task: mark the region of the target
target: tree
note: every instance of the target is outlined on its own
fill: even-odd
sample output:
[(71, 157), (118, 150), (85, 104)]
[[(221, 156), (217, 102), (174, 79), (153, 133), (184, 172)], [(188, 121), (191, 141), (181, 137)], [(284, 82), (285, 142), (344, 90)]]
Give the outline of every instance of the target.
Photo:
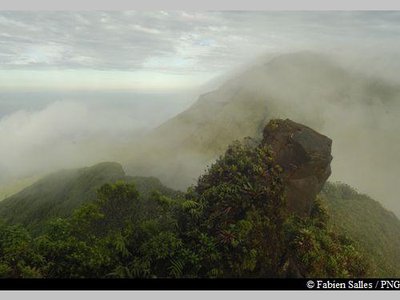
[(276, 276), (279, 272), (279, 263), (284, 250), (282, 230), (286, 214), (286, 210), (283, 183), (280, 175), (282, 170), (278, 165), (274, 164), (270, 149), (264, 145), (253, 146), (249, 143), (243, 144), (237, 142), (229, 147), (224, 156), (211, 166), (207, 173), (200, 178), (195, 190), (198, 196), (198, 200), (204, 208), (202, 217), (199, 225), (204, 233), (213, 239), (220, 255), (224, 258), (220, 263), (220, 275), (227, 277), (256, 276), (267, 277)]
[(43, 257), (35, 251), (35, 248), (33, 244), (33, 240), (26, 229), (19, 225), (7, 225), (1, 221), (0, 226), (0, 277), (17, 278), (24, 278), (41, 277), (42, 275), (40, 269), (43, 264)]
[(365, 277), (369, 267), (368, 261), (357, 249), (353, 241), (343, 235), (337, 233), (328, 227), (329, 216), (319, 197), (318, 196), (314, 203), (310, 218), (302, 219), (292, 215), (287, 221), (285, 225), (286, 242), (288, 246), (287, 261), (290, 265), (288, 267), (290, 270), (289, 275), (293, 275), (308, 277), (330, 277), (349, 278)]

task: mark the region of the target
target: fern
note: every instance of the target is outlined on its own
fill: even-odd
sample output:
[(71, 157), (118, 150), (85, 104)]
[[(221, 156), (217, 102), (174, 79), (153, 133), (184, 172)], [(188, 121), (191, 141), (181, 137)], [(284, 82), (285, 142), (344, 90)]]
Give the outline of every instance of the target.
[(117, 266), (112, 273), (107, 274), (107, 276), (117, 278), (132, 278), (134, 277), (130, 270), (127, 267), (123, 266)]
[(117, 236), (116, 234), (114, 241), (114, 245), (117, 251), (124, 257), (130, 256), (131, 254), (127, 248), (126, 245), (124, 237), (120, 234), (118, 234)]
[(182, 261), (175, 259), (171, 259), (170, 261), (171, 265), (169, 268), (171, 276), (177, 278), (181, 277), (183, 272), (184, 264)]

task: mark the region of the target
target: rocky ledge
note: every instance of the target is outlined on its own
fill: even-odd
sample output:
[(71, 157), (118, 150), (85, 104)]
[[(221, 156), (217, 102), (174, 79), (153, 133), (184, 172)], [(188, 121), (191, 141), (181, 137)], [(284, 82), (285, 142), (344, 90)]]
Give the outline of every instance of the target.
[(311, 210), (313, 201), (322, 188), (331, 173), (331, 169), (330, 164), (332, 159), (331, 150), (332, 140), (308, 127), (289, 120), (274, 119), (270, 121), (265, 128), (263, 134), (263, 143), (271, 147), (275, 161), (283, 168), (283, 176), (286, 188), (287, 204), (290, 211), (295, 213), (302, 217), (308, 216)]

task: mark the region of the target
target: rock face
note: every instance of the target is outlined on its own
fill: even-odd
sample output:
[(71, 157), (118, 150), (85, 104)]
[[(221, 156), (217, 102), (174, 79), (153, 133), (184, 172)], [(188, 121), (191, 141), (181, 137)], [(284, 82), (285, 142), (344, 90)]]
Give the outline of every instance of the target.
[(284, 177), (286, 188), (287, 202), (289, 211), (293, 212), (302, 217), (308, 216), (311, 210), (313, 201), (322, 188), (331, 173), (330, 163), (332, 159), (331, 150), (332, 140), (308, 127), (294, 122), (288, 119), (284, 120), (279, 119), (275, 120), (271, 120), (265, 128), (263, 134), (263, 142), (271, 147), (274, 153), (275, 160), (284, 170)]

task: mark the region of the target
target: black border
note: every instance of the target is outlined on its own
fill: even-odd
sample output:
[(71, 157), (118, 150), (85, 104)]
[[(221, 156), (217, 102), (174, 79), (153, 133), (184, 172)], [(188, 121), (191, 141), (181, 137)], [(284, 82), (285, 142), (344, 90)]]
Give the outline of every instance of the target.
[[(301, 279), (264, 279), (237, 278), (233, 279), (0, 279), (0, 290), (262, 290), (350, 290), (400, 290), (400, 279), (392, 278), (381, 279), (377, 278), (359, 279), (323, 278)], [(347, 287), (349, 281), (365, 283), (365, 287), (353, 288), (317, 288), (316, 286), (310, 287), (306, 284), (311, 281), (315, 282), (321, 280), (325, 282), (345, 283)], [(382, 288), (381, 281), (383, 280), (398, 282), (398, 286), (388, 287)]]

